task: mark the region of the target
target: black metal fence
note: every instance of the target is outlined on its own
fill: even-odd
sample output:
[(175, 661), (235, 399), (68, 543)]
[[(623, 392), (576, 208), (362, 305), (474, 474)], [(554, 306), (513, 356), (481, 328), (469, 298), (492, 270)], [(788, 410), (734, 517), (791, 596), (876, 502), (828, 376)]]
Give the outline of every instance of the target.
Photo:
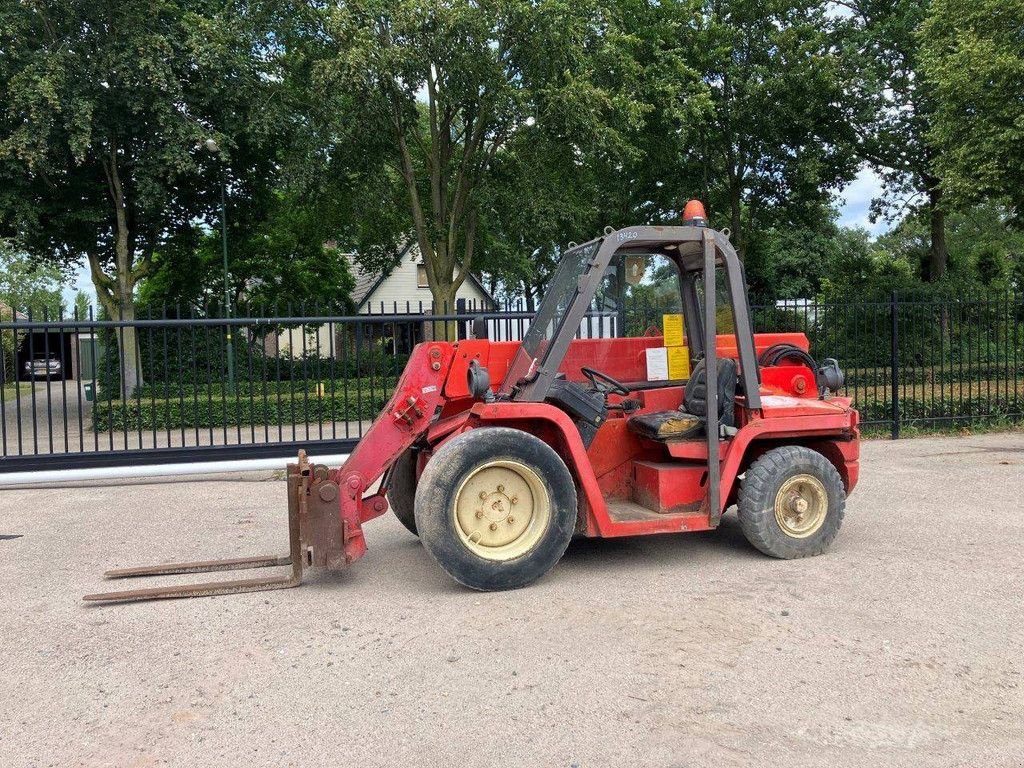
[[(324, 315), (315, 308), (244, 308), (229, 319), (166, 307), (129, 320), (19, 314), (0, 316), (0, 471), (281, 456), (304, 446), (322, 454), (349, 451), (387, 401), (415, 343), (431, 338), (466, 337), (472, 318), (484, 314), (493, 340), (521, 340), (533, 314), (522, 303), (493, 309), (460, 304), (453, 313), (431, 313), (428, 306), (393, 305), (355, 316)], [(1024, 414), (1020, 369), (1024, 366), (1024, 305), (1020, 296), (1010, 293), (995, 296), (944, 298), (889, 297), (845, 302), (800, 301), (757, 305), (751, 309), (756, 332), (799, 331), (808, 334), (814, 358), (836, 357), (847, 374), (846, 393), (853, 397), (867, 430), (899, 436), (902, 429), (1018, 422)], [(662, 307), (633, 307), (627, 312), (593, 312), (583, 320), (580, 336), (611, 337), (660, 324)], [(723, 312), (719, 330), (728, 333), (730, 320)]]

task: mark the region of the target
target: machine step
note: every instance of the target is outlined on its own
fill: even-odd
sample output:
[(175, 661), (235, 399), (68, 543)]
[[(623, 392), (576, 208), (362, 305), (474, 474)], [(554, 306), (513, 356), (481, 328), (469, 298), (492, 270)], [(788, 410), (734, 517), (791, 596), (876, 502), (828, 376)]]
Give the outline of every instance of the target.
[(609, 515), (614, 521), (619, 523), (623, 522), (661, 519), (667, 516), (657, 512), (635, 502), (623, 499), (606, 499)]

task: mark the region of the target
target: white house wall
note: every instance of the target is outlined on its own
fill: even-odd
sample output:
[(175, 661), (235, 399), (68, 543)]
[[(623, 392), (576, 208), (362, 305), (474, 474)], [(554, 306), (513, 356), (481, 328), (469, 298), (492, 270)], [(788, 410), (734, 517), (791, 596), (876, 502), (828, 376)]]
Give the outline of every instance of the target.
[[(372, 292), (367, 301), (358, 309), (361, 314), (381, 314), (383, 304), (383, 314), (392, 313), (396, 307), (399, 313), (405, 312), (407, 301), (410, 311), (419, 312), (421, 303), (424, 310), (429, 310), (432, 303), (432, 296), (428, 288), (418, 287), (417, 264), (420, 260), (418, 249), (414, 247), (408, 254), (404, 255), (401, 262), (383, 282)], [(489, 304), (490, 300), (468, 276), (457, 292), (457, 299), (463, 299), (471, 305), (482, 306)], [(454, 313), (454, 308), (450, 308), (449, 312)]]
[[(432, 297), (429, 289), (418, 287), (417, 264), (419, 257), (418, 249), (414, 248), (406, 254), (392, 272), (371, 294), (368, 301), (359, 307), (358, 312), (364, 314), (418, 313), (431, 309)], [(327, 325), (314, 329), (310, 328), (305, 335), (305, 353), (328, 358), (339, 353), (332, 345), (331, 330)], [(299, 328), (290, 333), (286, 331), (278, 335), (276, 348), (280, 354), (298, 358), (303, 355), (303, 333)], [(457, 299), (464, 299), (470, 307), (489, 308), (492, 300), (468, 277), (457, 292)], [(269, 354), (273, 354), (275, 347), (271, 338), (265, 346)], [(448, 310), (454, 315), (455, 308)], [(342, 330), (341, 326), (336, 326), (336, 330)]]
[[(324, 358), (330, 357), (338, 354), (331, 337), (331, 328), (327, 324), (314, 328), (302, 326), (290, 330), (285, 330), (278, 334), (275, 345), (273, 336), (268, 337), (264, 343), (264, 348), (267, 354), (271, 355), (278, 354), (295, 358), (301, 358), (304, 354)], [(340, 329), (341, 325), (335, 325), (336, 330)]]

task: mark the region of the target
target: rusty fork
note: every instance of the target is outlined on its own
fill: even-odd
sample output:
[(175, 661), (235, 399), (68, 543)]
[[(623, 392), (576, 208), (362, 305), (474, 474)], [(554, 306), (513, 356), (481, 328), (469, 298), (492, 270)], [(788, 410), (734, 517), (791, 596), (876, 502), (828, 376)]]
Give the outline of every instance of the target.
[(338, 505), (338, 485), (330, 476), (327, 466), (310, 464), (304, 451), (300, 450), (297, 463), (288, 465), (289, 554), (281, 556), (264, 556), (175, 563), (108, 570), (104, 575), (112, 579), (249, 569), (291, 565), (291, 573), (272, 577), (219, 581), (108, 592), (85, 595), (82, 599), (92, 602), (123, 602), (207, 596), (291, 588), (301, 584), (305, 567), (324, 566), (337, 569), (345, 564)]

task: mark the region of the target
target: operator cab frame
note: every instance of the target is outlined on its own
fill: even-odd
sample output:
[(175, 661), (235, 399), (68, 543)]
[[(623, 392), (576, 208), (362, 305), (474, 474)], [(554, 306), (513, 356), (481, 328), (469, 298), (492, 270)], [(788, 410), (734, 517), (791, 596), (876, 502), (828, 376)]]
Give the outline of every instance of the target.
[(500, 393), (512, 400), (522, 402), (542, 402), (559, 377), (559, 370), (610, 264), (615, 257), (658, 254), (670, 259), (679, 270), (680, 299), (687, 339), (693, 361), (704, 359), (708, 370), (716, 370), (715, 358), (717, 297), (715, 290), (698, 291), (699, 279), (706, 286), (715, 286), (717, 270), (722, 269), (734, 323), (742, 389), (746, 396), (745, 407), (750, 410), (761, 409), (759, 390), (760, 380), (743, 266), (725, 234), (706, 227), (690, 226), (661, 227), (641, 226), (619, 230), (567, 250), (533, 322), (513, 360)]
[[(733, 317), (744, 408), (748, 417), (761, 409), (760, 379), (743, 266), (726, 234), (700, 225), (683, 226), (636, 226), (614, 231), (566, 251), (535, 318), (514, 357), (498, 397), (520, 402), (543, 402), (558, 384), (559, 369), (613, 258), (633, 254), (664, 254), (679, 267), (681, 307), (693, 360), (703, 360), (710, 382), (717, 377), (716, 270), (722, 269)], [(720, 450), (721, 432), (715, 419), (709, 417), (706, 430), (708, 510), (720, 510)], [(710, 384), (706, 389), (706, 415), (719, 414), (718, 389)], [(697, 291), (698, 277), (708, 289)]]

